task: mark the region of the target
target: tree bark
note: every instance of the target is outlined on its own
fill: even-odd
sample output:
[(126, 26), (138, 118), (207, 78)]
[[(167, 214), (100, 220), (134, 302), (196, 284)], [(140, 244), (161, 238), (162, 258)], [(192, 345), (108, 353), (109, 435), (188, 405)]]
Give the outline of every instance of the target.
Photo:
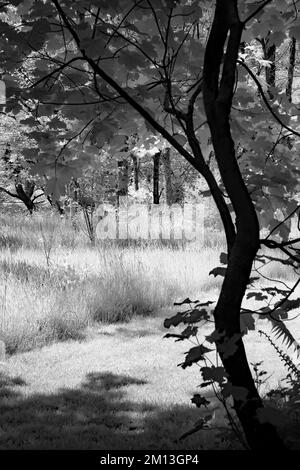
[(135, 191), (138, 191), (139, 189), (139, 160), (137, 156), (133, 154), (132, 157), (133, 165), (133, 169), (134, 185)]
[(160, 162), (161, 152), (157, 152), (153, 157), (153, 203), (155, 204), (159, 204), (160, 195), (159, 192), (159, 186), (160, 166)]
[(166, 193), (166, 201), (167, 205), (172, 205), (173, 201), (173, 197), (172, 176), (172, 172), (170, 156), (170, 148), (168, 148), (163, 152), (162, 156), (162, 160), (164, 169), (164, 174)]
[[(32, 202), (32, 198), (35, 188), (35, 183), (31, 181), (25, 181), (24, 185), (21, 183), (15, 182), (15, 186), (16, 194), (14, 194), (9, 191), (2, 188), (1, 190), (5, 192), (9, 195), (23, 202), (26, 207), (31, 214), (36, 208), (33, 200)], [(10, 161), (11, 153), (11, 147), (10, 143), (7, 143), (6, 148), (4, 154), (2, 158), (7, 168), (13, 172), (13, 177), (16, 179), (20, 173), (22, 167), (18, 166), (14, 167), (14, 164)]]
[(121, 197), (126, 197), (128, 194), (128, 161), (126, 159), (118, 161), (118, 175), (117, 196), (117, 205), (119, 206)]
[(28, 182), (27, 183), (24, 190), (22, 183), (19, 183), (15, 184), (16, 193), (18, 197), (24, 204), (30, 213), (31, 215), (33, 212), (36, 208), (34, 203), (31, 199), (32, 196), (34, 191), (35, 185), (34, 183)]
[[(275, 428), (270, 423), (261, 423), (258, 418), (258, 411), (264, 407), (254, 383), (247, 359), (240, 328), (240, 313), (241, 305), (249, 280), (253, 262), (259, 246), (259, 226), (255, 209), (240, 172), (237, 162), (234, 145), (231, 135), (229, 120), (235, 83), (236, 65), (243, 27), (243, 23), (239, 19), (237, 5), (237, 0), (217, 0), (215, 14), (205, 54), (203, 94), (205, 109), (210, 130), (216, 158), (222, 179), (236, 215), (236, 236), (230, 254), (226, 273), (214, 314), (216, 330), (219, 334), (216, 345), (230, 383), (235, 387), (239, 387), (247, 393), (246, 398), (233, 394), (234, 407), (243, 428), (249, 447), (254, 450), (258, 449), (285, 448)], [(229, 348), (233, 342), (235, 346), (231, 352)], [(228, 36), (228, 40), (225, 54), (224, 49)], [(221, 65), (223, 61), (223, 66), (220, 78)]]

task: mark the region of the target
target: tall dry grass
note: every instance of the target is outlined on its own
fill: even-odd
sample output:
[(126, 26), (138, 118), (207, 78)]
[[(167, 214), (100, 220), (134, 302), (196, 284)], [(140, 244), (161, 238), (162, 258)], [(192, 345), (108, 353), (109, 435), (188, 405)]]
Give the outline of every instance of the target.
[[(217, 230), (206, 231), (204, 246), (199, 246), (195, 243), (183, 244), (167, 242), (124, 242), (100, 242), (92, 247), (83, 231), (74, 229), (70, 221), (53, 214), (15, 215), (1, 214), (0, 221), (0, 337), (5, 343), (9, 353), (31, 349), (54, 341), (80, 337), (85, 328), (97, 322), (129, 321), (133, 316), (156, 315), (161, 309), (187, 297), (208, 300), (216, 298), (223, 278), (208, 275), (210, 270), (219, 265), (219, 255), (224, 249), (224, 235)], [(285, 282), (292, 282), (295, 276), (286, 266), (272, 262), (260, 268), (260, 263), (256, 264), (268, 285)]]
[(206, 298), (211, 295), (220, 285), (220, 280), (207, 276), (209, 271), (218, 264), (218, 257), (221, 250), (221, 236), (209, 237), (209, 243), (202, 249), (195, 244), (183, 245), (164, 242), (101, 242), (92, 247), (83, 232), (74, 230), (71, 222), (54, 214), (36, 214), (32, 216), (0, 215), (0, 333), (9, 353), (31, 349), (54, 341), (79, 337), (87, 326), (100, 321), (109, 322), (128, 321), (135, 315), (155, 315), (164, 307), (172, 305), (176, 301), (188, 296)]

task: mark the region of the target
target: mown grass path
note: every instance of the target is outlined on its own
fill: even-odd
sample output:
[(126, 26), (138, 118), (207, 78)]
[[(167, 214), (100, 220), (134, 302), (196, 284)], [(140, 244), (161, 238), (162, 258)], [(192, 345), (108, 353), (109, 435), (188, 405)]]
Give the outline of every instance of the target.
[[(214, 431), (203, 431), (178, 443), (178, 437), (190, 428), (203, 412), (194, 407), (190, 400), (201, 380), (201, 375), (195, 366), (184, 370), (175, 366), (183, 360), (183, 353), (189, 349), (188, 344), (162, 338), (166, 331), (162, 326), (164, 315), (156, 318), (139, 319), (127, 324), (104, 325), (90, 331), (84, 340), (56, 344), (10, 357), (1, 367), (0, 412), (0, 449), (36, 449), (40, 448), (61, 449), (89, 448), (104, 449), (190, 449), (215, 448)], [(269, 346), (258, 334), (252, 332), (247, 342), (251, 361), (264, 360), (264, 367), (273, 374), (270, 380), (274, 385), (284, 372)]]

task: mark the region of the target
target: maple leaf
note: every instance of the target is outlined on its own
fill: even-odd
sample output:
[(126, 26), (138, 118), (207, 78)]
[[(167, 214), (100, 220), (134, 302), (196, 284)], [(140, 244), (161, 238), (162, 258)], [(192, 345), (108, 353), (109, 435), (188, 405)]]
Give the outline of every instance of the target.
[(212, 351), (212, 350), (202, 345), (200, 345), (190, 349), (189, 351), (185, 353), (186, 355), (185, 361), (178, 366), (181, 366), (184, 370), (186, 367), (190, 367), (193, 363), (204, 360), (204, 355), (207, 353)]
[(170, 326), (177, 326), (184, 321), (184, 313), (178, 312), (176, 315), (171, 317), (172, 318), (165, 319), (164, 323), (164, 327), (166, 328), (170, 328)]
[(215, 277), (220, 276), (224, 277), (226, 273), (227, 268), (219, 267), (217, 267), (213, 269), (209, 272), (209, 275), (213, 275)]
[(210, 403), (211, 402), (204, 397), (199, 394), (194, 394), (193, 398), (191, 400), (192, 403), (196, 405), (197, 408), (200, 408), (202, 406), (207, 407)]
[(185, 304), (198, 303), (199, 301), (197, 300), (193, 301), (188, 298), (184, 299), (183, 301), (179, 302), (175, 302), (174, 304), (175, 306), (179, 306)]
[(224, 383), (226, 381), (227, 377), (224, 367), (217, 366), (212, 366), (210, 367), (201, 367), (201, 371), (202, 377), (205, 382), (215, 382), (219, 384), (220, 385)]

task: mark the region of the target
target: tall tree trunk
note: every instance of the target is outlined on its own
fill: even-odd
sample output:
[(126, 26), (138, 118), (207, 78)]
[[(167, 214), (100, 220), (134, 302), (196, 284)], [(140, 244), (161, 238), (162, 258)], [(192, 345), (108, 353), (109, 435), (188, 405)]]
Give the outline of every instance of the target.
[(126, 197), (128, 194), (128, 184), (129, 180), (128, 175), (128, 161), (126, 159), (118, 161), (118, 175), (117, 196), (117, 205), (121, 204), (120, 203), (120, 198), (122, 197)]
[(133, 165), (133, 169), (134, 185), (135, 191), (138, 191), (139, 189), (139, 158), (135, 155), (133, 153), (132, 157)]
[[(241, 305), (249, 280), (253, 262), (259, 246), (259, 225), (255, 209), (240, 172), (237, 162), (234, 145), (231, 135), (229, 119), (235, 82), (236, 67), (243, 25), (239, 19), (237, 7), (237, 0), (217, 0), (215, 14), (205, 54), (203, 93), (205, 108), (216, 158), (221, 176), (236, 215), (236, 236), (230, 254), (226, 273), (219, 298), (214, 312), (215, 326), (219, 336), (216, 342), (217, 348), (230, 382), (237, 392), (243, 390), (247, 395), (243, 397), (241, 393), (233, 394), (234, 407), (241, 423), (247, 440), (251, 449), (264, 449), (283, 448), (283, 444), (279, 437), (275, 428), (270, 423), (261, 423), (258, 417), (259, 410), (263, 408), (263, 404), (254, 383), (247, 359), (240, 328), (240, 313)], [(225, 56), (223, 51), (228, 37)], [(220, 73), (222, 60), (223, 66), (220, 80)]]
[(159, 192), (159, 186), (160, 166), (160, 162), (161, 152), (157, 152), (153, 157), (153, 203), (155, 204), (159, 204), (160, 195)]
[(296, 40), (293, 36), (290, 40), (289, 56), (288, 77), (287, 85), (286, 90), (286, 94), (290, 102), (292, 102), (292, 93), (293, 85), (294, 73), (295, 65), (296, 45)]
[(173, 201), (173, 197), (172, 176), (172, 172), (170, 156), (171, 151), (169, 147), (163, 152), (162, 156), (162, 160), (164, 169), (164, 174), (166, 193), (166, 199), (167, 205), (172, 205)]

